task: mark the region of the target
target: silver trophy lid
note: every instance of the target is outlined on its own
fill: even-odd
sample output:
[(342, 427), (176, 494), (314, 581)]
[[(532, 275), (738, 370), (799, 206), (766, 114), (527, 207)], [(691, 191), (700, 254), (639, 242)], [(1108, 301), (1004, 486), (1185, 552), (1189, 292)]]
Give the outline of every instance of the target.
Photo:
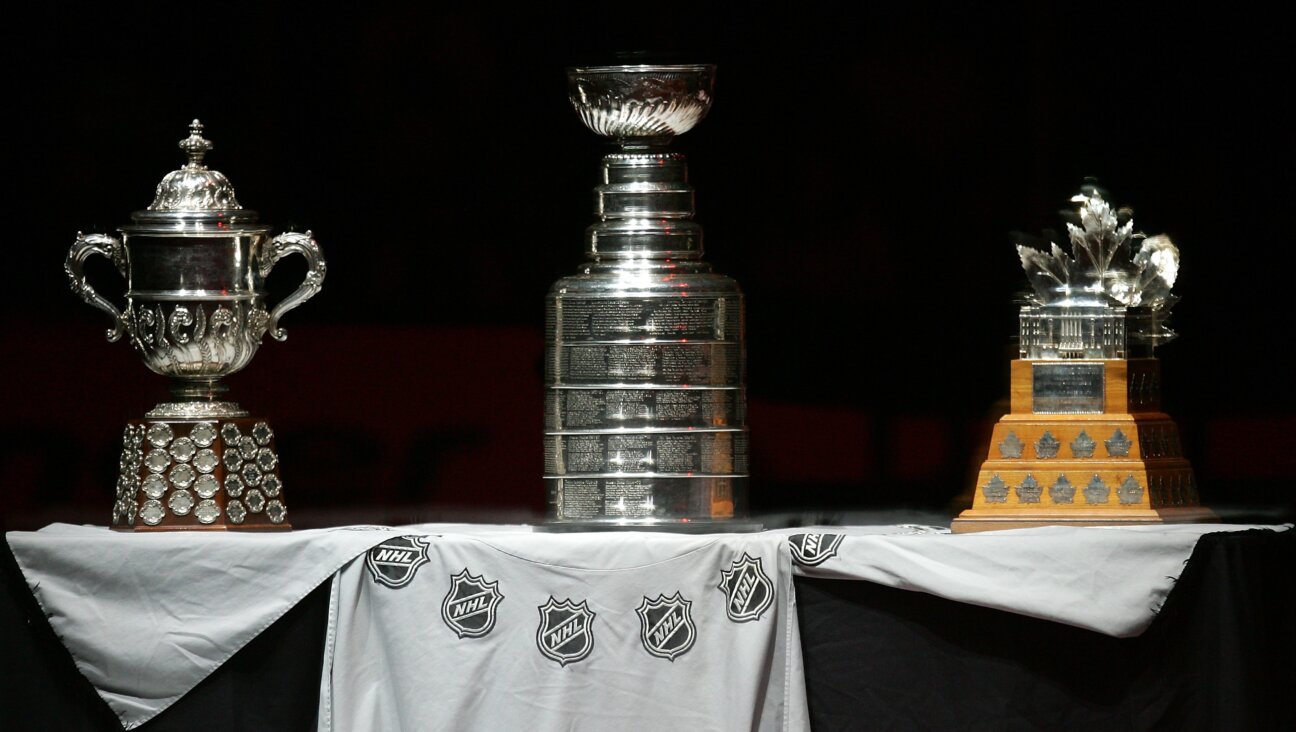
[(213, 148), (213, 143), (202, 136), (203, 124), (196, 119), (189, 125), (190, 135), (179, 142), (179, 146), (188, 156), (187, 164), (165, 176), (157, 186), (154, 200), (146, 209), (132, 214), (132, 220), (143, 227), (150, 228), (160, 225), (171, 228), (210, 223), (220, 228), (235, 224), (256, 224), (258, 217), (255, 211), (243, 208), (237, 201), (233, 186), (225, 175), (206, 166), (203, 161), (205, 154)]

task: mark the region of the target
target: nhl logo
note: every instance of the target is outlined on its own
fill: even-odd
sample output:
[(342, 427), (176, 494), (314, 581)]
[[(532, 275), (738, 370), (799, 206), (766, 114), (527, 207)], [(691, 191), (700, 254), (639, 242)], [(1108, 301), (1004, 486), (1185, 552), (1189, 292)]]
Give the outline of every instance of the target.
[(494, 627), (496, 618), (495, 609), (504, 597), (498, 590), (498, 582), (486, 582), (482, 576), (472, 575), (466, 568), (452, 577), (452, 585), (442, 604), (442, 616), (445, 623), (456, 632), (459, 638), (469, 637), (476, 638), (489, 634)]
[(542, 654), (563, 666), (582, 660), (588, 656), (593, 647), (592, 622), (596, 615), (588, 609), (587, 600), (577, 605), (568, 600), (558, 602), (551, 596), (546, 604), (538, 608), (541, 620), (537, 633), (537, 645)]
[(427, 539), (415, 536), (405, 536), (387, 540), (370, 550), (366, 557), (366, 565), (375, 581), (394, 589), (404, 587), (412, 581), (419, 566), (428, 562), (427, 549), (429, 543)]
[(684, 600), (678, 591), (669, 598), (660, 594), (656, 600), (650, 600), (645, 596), (642, 603), (636, 611), (641, 620), (641, 636), (644, 647), (652, 655), (672, 661), (689, 650), (693, 645), (696, 635), (696, 628), (691, 617), (691, 601)]
[(729, 571), (721, 570), (722, 580), (718, 588), (727, 595), (726, 612), (731, 621), (738, 622), (746, 622), (758, 620), (763, 612), (773, 603), (773, 583), (763, 570), (761, 559), (752, 557), (744, 552), (741, 558), (734, 561)]
[(843, 539), (843, 535), (810, 533), (794, 535), (789, 538), (792, 556), (795, 562), (803, 566), (817, 566), (836, 554), (837, 549)]

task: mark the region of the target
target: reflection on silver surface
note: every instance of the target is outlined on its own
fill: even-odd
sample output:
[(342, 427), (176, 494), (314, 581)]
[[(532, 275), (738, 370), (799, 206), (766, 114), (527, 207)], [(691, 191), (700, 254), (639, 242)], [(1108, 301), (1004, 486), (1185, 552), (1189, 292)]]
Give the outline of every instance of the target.
[(681, 134), (691, 129), (706, 115), (711, 106), (715, 67), (707, 65), (680, 65), (666, 66), (632, 65), (572, 68), (568, 73), (569, 99), (586, 126), (597, 134), (625, 141), (668, 137)]
[(1065, 475), (1060, 475), (1049, 490), (1051, 500), (1055, 503), (1062, 504), (1068, 504), (1073, 503), (1075, 492), (1075, 488)]
[(1104, 482), (1099, 475), (1095, 473), (1084, 490), (1084, 496), (1087, 504), (1104, 504), (1108, 503), (1110, 495), (1110, 489)]
[[(148, 428), (126, 428), (113, 523), (133, 522), (137, 496), (122, 497), (141, 482), (137, 467), (141, 457), (150, 473), (140, 487), (148, 498), (139, 513), (149, 526), (166, 521), (167, 508), (180, 517), (194, 509), (193, 487), (203, 500), (198, 517), (203, 524), (218, 522), (221, 509), (210, 499), (218, 493), (221, 461), (228, 473), (244, 472), (224, 478), (232, 496), (241, 493), (243, 482), (259, 483), (276, 468), (278, 459), (268, 448), (274, 434), (265, 421), (244, 426), (252, 433), (248, 437), (230, 420), (248, 416), (240, 406), (221, 397), (226, 390), (220, 379), (247, 367), (267, 333), (279, 341), (287, 338), (279, 319), (319, 292), (327, 270), (325, 260), (310, 232), (272, 235), (270, 226), (260, 223), (256, 212), (241, 207), (229, 178), (204, 164), (213, 144), (203, 136), (203, 125), (194, 119), (188, 136), (179, 143), (187, 162), (161, 180), (148, 207), (131, 215), (131, 222), (119, 228), (120, 237), (99, 233), (79, 234), (64, 260), (65, 272), (75, 294), (111, 317), (110, 341), (126, 335), (148, 368), (170, 378), (172, 398), (147, 412)], [(267, 304), (265, 281), (280, 260), (296, 253), (306, 260), (306, 272), (301, 284), (276, 305)], [(121, 309), (87, 282), (84, 264), (94, 256), (106, 257), (126, 280), (125, 305)], [(163, 506), (164, 474), (174, 488)], [(141, 456), (140, 441), (146, 436), (151, 449), (146, 458)], [(216, 447), (218, 431), (224, 443)]]
[(151, 499), (145, 501), (141, 506), (139, 512), (139, 517), (148, 525), (156, 525), (160, 523), (165, 516), (165, 512), (160, 501)]
[(1021, 484), (1016, 490), (1019, 503), (1039, 503), (1041, 495), (1042, 489), (1034, 476), (1028, 474)]
[(1057, 457), (1060, 445), (1060, 441), (1050, 433), (1051, 431), (1046, 430), (1037, 441), (1035, 445), (1035, 449), (1036, 457), (1040, 459), (1051, 459)]
[(204, 423), (194, 425), (189, 435), (190, 439), (200, 448), (209, 448), (213, 443), (216, 436), (216, 430), (211, 423)]
[[(1021, 359), (1111, 359), (1150, 355), (1153, 348), (1176, 337), (1165, 322), (1176, 299), (1170, 292), (1179, 270), (1179, 251), (1166, 235), (1148, 236), (1135, 232), (1130, 209), (1114, 210), (1095, 188), (1087, 187), (1071, 200), (1080, 204), (1078, 214), (1080, 225), (1066, 223), (1073, 256), (1053, 242), (1047, 252), (1018, 244), (1017, 252), (1032, 288), (1028, 305), (1022, 307), (1020, 321)], [(1132, 247), (1141, 240), (1137, 252)]]
[(1092, 458), (1096, 447), (1096, 442), (1082, 429), (1075, 439), (1070, 443), (1070, 447), (1075, 458), (1085, 459)]
[(172, 493), (167, 502), (168, 506), (173, 513), (179, 516), (183, 516), (188, 514), (195, 504), (194, 495), (187, 490), (177, 490)]
[(595, 133), (616, 139), (622, 151), (604, 156), (594, 198), (596, 222), (586, 230), (586, 264), (553, 285), (546, 300), (546, 346), (545, 477), (551, 522), (651, 525), (727, 519), (746, 513), (747, 445), (743, 300), (738, 285), (703, 262), (702, 228), (694, 222), (694, 194), (684, 157), (667, 149), (671, 136), (687, 131), (705, 115), (712, 101), (713, 66), (601, 66), (568, 70), (570, 99), (584, 123)]
[(1014, 432), (1010, 431), (1006, 437), (998, 445), (1002, 458), (1009, 459), (1018, 459), (1022, 457), (1024, 445)]
[(198, 521), (204, 524), (212, 524), (220, 517), (220, 509), (214, 500), (202, 500), (194, 510), (194, 514)]
[(1117, 428), (1111, 437), (1103, 442), (1110, 457), (1129, 457), (1129, 450), (1132, 445), (1132, 441), (1122, 432), (1120, 428)]
[(1143, 489), (1133, 475), (1129, 475), (1117, 490), (1118, 499), (1121, 504), (1135, 504), (1141, 502), (1143, 495)]
[(1102, 414), (1105, 404), (1105, 366), (1101, 363), (1043, 363), (1037, 362), (1032, 364), (1032, 412), (1039, 414)]
[(210, 499), (218, 492), (219, 484), (214, 475), (202, 475), (195, 481), (194, 490), (200, 498), (206, 499)]
[[(99, 234), (79, 237), (64, 263), (73, 286), (90, 303), (112, 316), (115, 332), (125, 332), (149, 369), (171, 378), (178, 403), (160, 405), (153, 417), (228, 417), (241, 410), (214, 398), (225, 390), (219, 379), (247, 366), (267, 331), (280, 341), (286, 336), (276, 325), (281, 316), (318, 292), (327, 267), (310, 233), (270, 236), (270, 227), (258, 223), (257, 213), (240, 207), (228, 178), (204, 165), (203, 159), (212, 146), (202, 135), (202, 125), (195, 120), (189, 137), (179, 143), (189, 159), (187, 165), (163, 178), (149, 207), (132, 215), (132, 223), (120, 228), (121, 239)], [(126, 306), (122, 311), (94, 292), (82, 273), (85, 260), (94, 254), (111, 258), (127, 280)], [(271, 311), (266, 310), (264, 279), (279, 259), (295, 252), (307, 259), (307, 274), (304, 283)]]
[(983, 488), (983, 495), (987, 503), (1006, 503), (1009, 492), (1009, 488), (997, 473), (991, 479)]

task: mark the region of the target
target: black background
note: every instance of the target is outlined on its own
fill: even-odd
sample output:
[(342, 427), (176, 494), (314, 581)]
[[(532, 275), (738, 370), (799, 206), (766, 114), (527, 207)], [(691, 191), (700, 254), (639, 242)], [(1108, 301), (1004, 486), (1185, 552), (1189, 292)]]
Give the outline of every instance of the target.
[[(1035, 3), (1016, 8), (871, 7), (859, 4), (654, 4), (633, 10), (610, 4), (554, 4), (508, 12), (424, 4), (352, 6), (336, 13), (269, 3), (250, 8), (161, 4), (39, 11), (6, 29), (8, 229), (2, 320), (8, 419), (0, 433), (7, 527), (33, 528), (51, 520), (107, 520), (120, 425), (163, 397), (163, 385), (124, 344), (101, 341), (106, 319), (69, 293), (60, 265), (77, 231), (112, 231), (149, 203), (155, 183), (184, 160), (174, 145), (197, 116), (216, 145), (206, 161), (234, 181), (240, 202), (280, 229), (314, 230), (330, 262), (324, 292), (284, 320), (293, 338), (265, 345), (249, 369), (230, 380), (241, 403), (275, 420), (297, 524), (442, 518), (456, 505), (476, 517), (524, 518), (541, 510), (539, 354), (544, 291), (579, 263), (601, 142), (582, 127), (566, 101), (564, 66), (619, 62), (618, 52), (645, 51), (637, 60), (718, 63), (715, 106), (706, 120), (673, 145), (688, 155), (710, 261), (746, 291), (755, 509), (960, 508), (1006, 388), (1022, 274), (1011, 247), (1015, 233), (1061, 230), (1060, 213), (1088, 175), (1134, 211), (1138, 230), (1171, 234), (1183, 255), (1174, 323), (1182, 338), (1161, 349), (1167, 410), (1178, 420), (1206, 502), (1233, 516), (1289, 516), (1296, 452), (1289, 318), (1293, 55), (1280, 19), (1233, 8), (1208, 14)], [(516, 410), (460, 420), (454, 378), (477, 361), (519, 361), (495, 367)], [(388, 431), (351, 431), (345, 409), (324, 430), (315, 416), (334, 400), (351, 402)], [(484, 441), (513, 458), (437, 474), (436, 465), (475, 455)], [(391, 435), (402, 435), (402, 470), (375, 470)], [(303, 265), (286, 261), (270, 283), (276, 297), (293, 288)], [(121, 291), (110, 267), (97, 261), (90, 278), (105, 292)], [(342, 365), (368, 377), (347, 387), (328, 380)], [(382, 348), (384, 338), (400, 340), (401, 359)], [(522, 424), (494, 432), (490, 420)]]

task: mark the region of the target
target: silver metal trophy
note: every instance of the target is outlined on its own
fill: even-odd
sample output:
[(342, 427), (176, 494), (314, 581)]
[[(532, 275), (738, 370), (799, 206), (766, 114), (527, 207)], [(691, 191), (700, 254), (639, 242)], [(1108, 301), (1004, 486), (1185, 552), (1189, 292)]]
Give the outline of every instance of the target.
[[(121, 529), (279, 529), (289, 527), (273, 432), (267, 423), (225, 399), (221, 378), (245, 368), (268, 331), (277, 341), (287, 338), (278, 319), (319, 291), (327, 266), (310, 232), (271, 236), (271, 227), (258, 222), (257, 213), (240, 207), (228, 178), (202, 163), (212, 144), (201, 135), (203, 127), (196, 119), (181, 144), (189, 163), (164, 177), (149, 208), (132, 214), (132, 224), (120, 227), (121, 238), (103, 234), (79, 235), (64, 264), (73, 290), (113, 319), (107, 340), (116, 342), (124, 332), (151, 371), (170, 377), (173, 400), (162, 403), (126, 427), (111, 525)], [(264, 280), (281, 257), (295, 253), (305, 256), (308, 268), (304, 283), (280, 303), (267, 311)], [(86, 282), (82, 264), (94, 254), (109, 258), (127, 281), (126, 306), (120, 311)]]
[(550, 527), (611, 528), (616, 526), (734, 530), (732, 519), (745, 516), (748, 481), (743, 297), (735, 280), (717, 274), (703, 261), (702, 228), (694, 221), (694, 190), (688, 183), (685, 157), (667, 150), (671, 138), (692, 128), (706, 115), (712, 102), (714, 67), (709, 65), (652, 66), (636, 65), (569, 69), (569, 98), (587, 128), (616, 142), (619, 150), (603, 157), (593, 203), (597, 220), (585, 233), (586, 262), (575, 275), (557, 280), (547, 295), (545, 476)]

